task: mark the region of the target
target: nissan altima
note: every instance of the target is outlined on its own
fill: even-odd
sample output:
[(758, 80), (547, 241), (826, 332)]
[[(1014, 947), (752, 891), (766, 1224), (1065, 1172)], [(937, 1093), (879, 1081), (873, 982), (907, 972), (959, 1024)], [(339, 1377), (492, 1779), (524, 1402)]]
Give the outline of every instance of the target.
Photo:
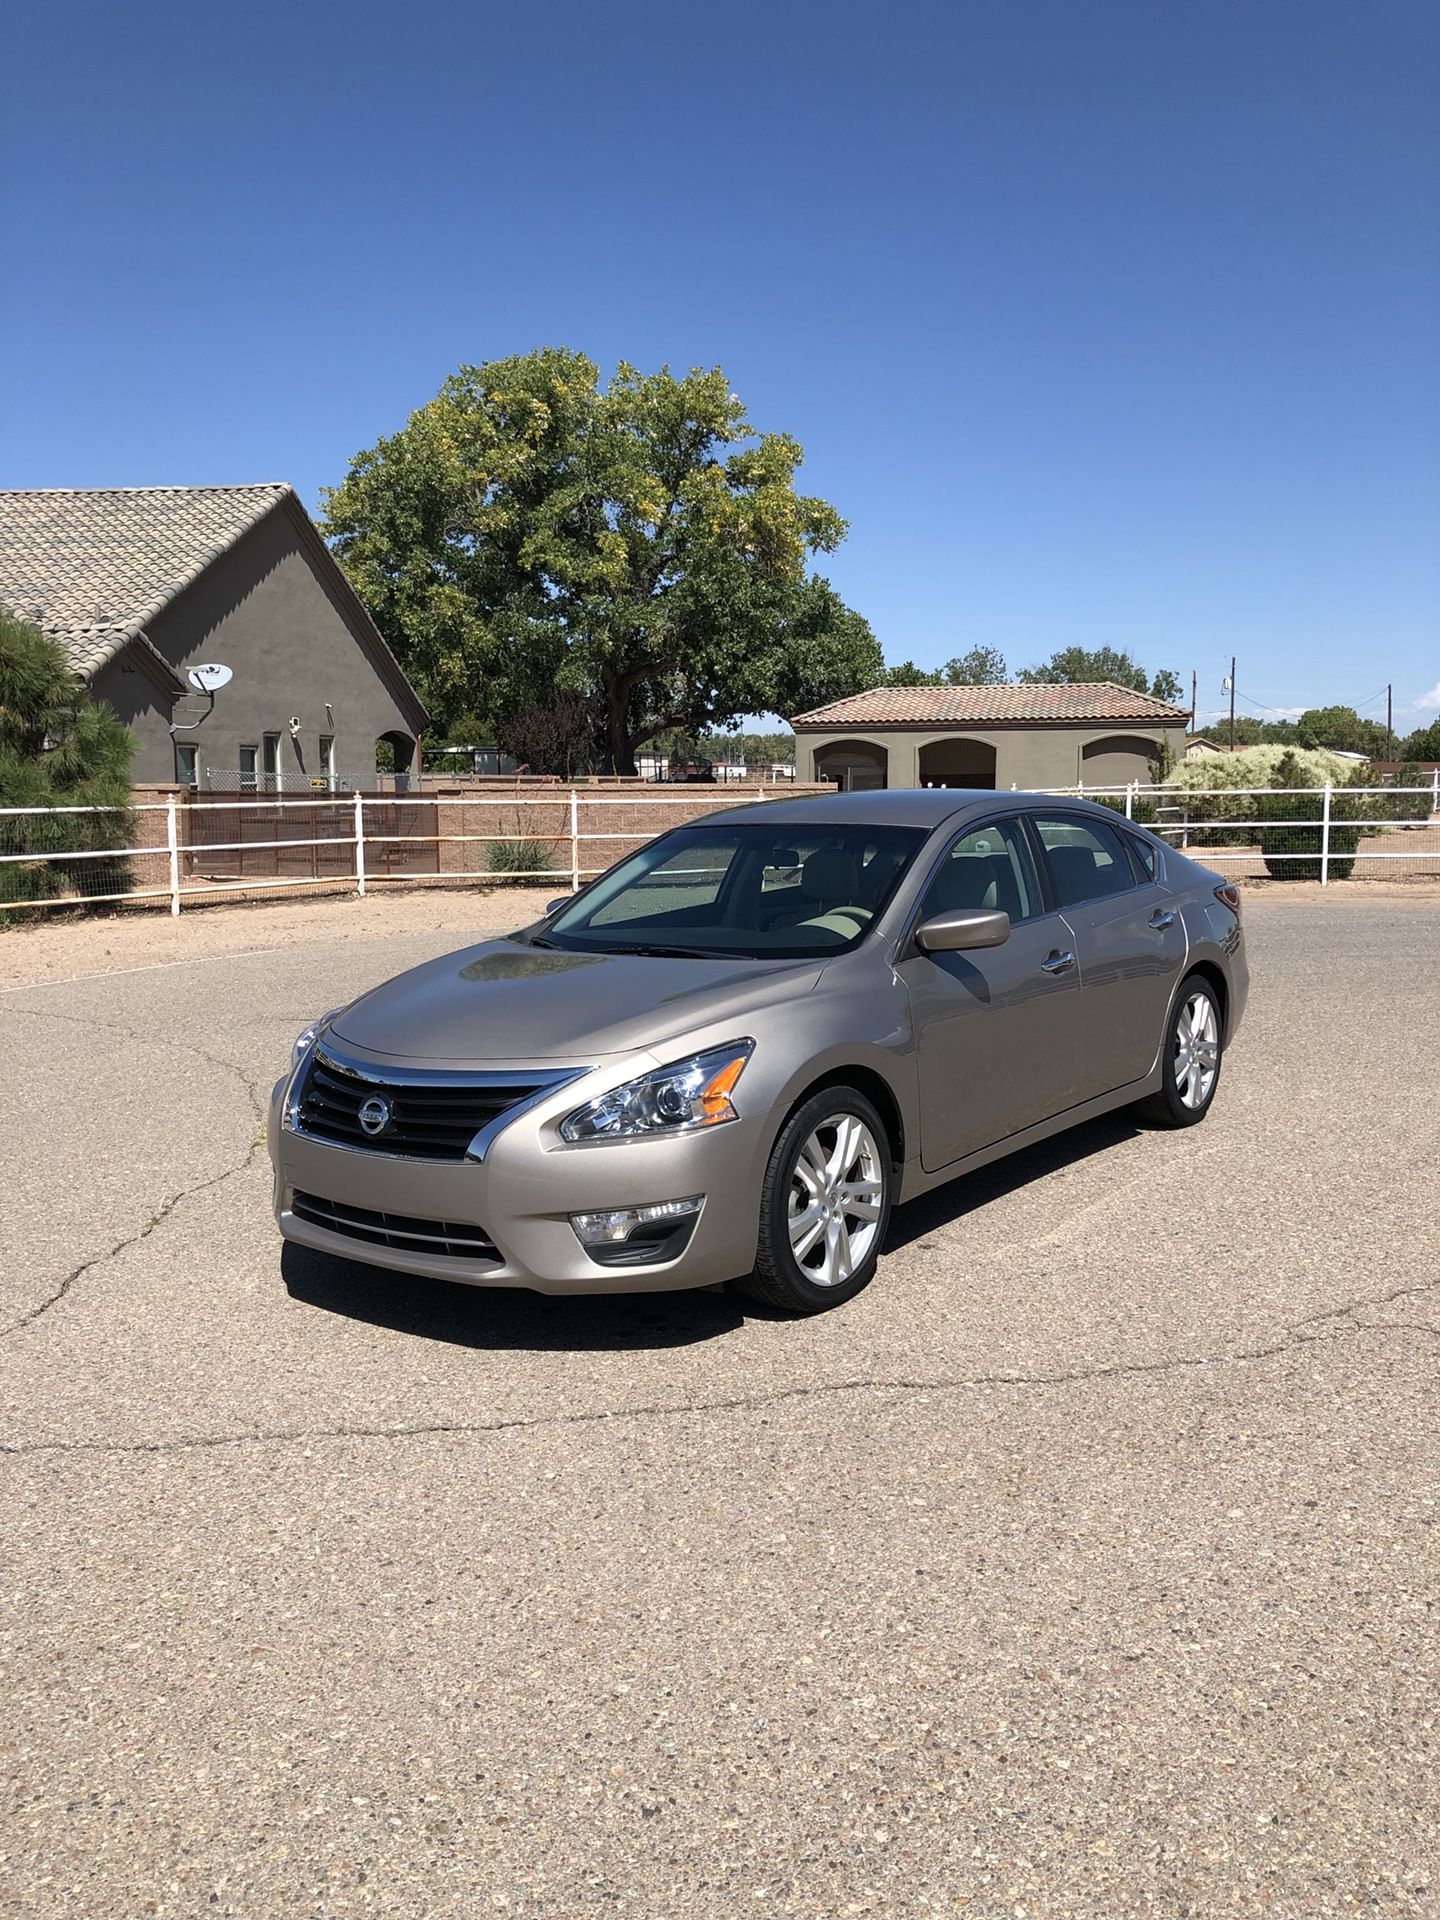
[(1162, 1128), (1198, 1124), (1212, 1106), (1249, 986), (1237, 889), (1115, 812), (1078, 800), (961, 790), (895, 790), (746, 805), (664, 833), (519, 932), (415, 967), (306, 1027), (272, 1098), (269, 1129), (277, 1223), (289, 1241), (408, 1273), (561, 1294), (736, 1284), (768, 1306), (805, 1314), (849, 1300), (874, 1277), (893, 1206), (1069, 1126), (1130, 1104)]

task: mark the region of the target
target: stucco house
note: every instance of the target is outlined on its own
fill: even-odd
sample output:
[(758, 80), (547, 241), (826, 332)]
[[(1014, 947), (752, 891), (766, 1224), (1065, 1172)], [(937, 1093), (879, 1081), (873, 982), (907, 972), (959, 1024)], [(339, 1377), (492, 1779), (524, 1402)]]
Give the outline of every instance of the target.
[(1151, 763), (1165, 746), (1176, 761), (1184, 751), (1187, 711), (1110, 683), (881, 687), (794, 717), (798, 781), (833, 781), (849, 789), (920, 786), (1043, 789), (1076, 785), (1115, 786), (1151, 779)]
[[(172, 782), (216, 789), (274, 791), (373, 782), (378, 747), (399, 774), (418, 769), (424, 708), (291, 487), (271, 485), (0, 491), (0, 604), (56, 639), (96, 696), (108, 702), (137, 736), (136, 783)], [(232, 676), (211, 698), (188, 682), (189, 669), (212, 662), (229, 668)]]

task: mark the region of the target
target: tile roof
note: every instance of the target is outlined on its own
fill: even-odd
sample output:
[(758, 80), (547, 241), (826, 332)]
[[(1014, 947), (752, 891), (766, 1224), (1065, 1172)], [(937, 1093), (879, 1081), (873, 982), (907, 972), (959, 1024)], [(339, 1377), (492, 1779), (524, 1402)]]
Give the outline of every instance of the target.
[(845, 698), (793, 718), (794, 728), (974, 726), (1010, 726), (1123, 721), (1176, 724), (1188, 718), (1188, 711), (1108, 682), (1082, 683), (1058, 684), (1027, 683), (985, 686), (931, 686), (879, 688)]
[(64, 646), (75, 670), (88, 679), (127, 644), (208, 565), (293, 491), (285, 484), (98, 489), (0, 490), (0, 600), (10, 612), (34, 623)]

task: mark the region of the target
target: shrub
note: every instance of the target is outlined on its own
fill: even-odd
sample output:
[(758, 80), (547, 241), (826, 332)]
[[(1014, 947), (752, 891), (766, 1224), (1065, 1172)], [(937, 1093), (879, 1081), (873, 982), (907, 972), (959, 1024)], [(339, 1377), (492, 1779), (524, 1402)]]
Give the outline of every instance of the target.
[[(1180, 763), (1167, 783), (1188, 824), (1188, 844), (1193, 848), (1223, 845), (1255, 845), (1261, 838), (1258, 827), (1264, 800), (1234, 790), (1296, 785), (1319, 788), (1326, 780), (1343, 785), (1354, 773), (1354, 763), (1325, 750), (1300, 750), (1273, 745), (1258, 745), (1235, 754), (1206, 756)], [(1209, 826), (1218, 821), (1239, 822), (1238, 826)], [(1294, 775), (1293, 779), (1281, 777), (1282, 765)]]
[[(1131, 812), (1128, 817), (1136, 824), (1152, 825), (1157, 817), (1155, 804), (1152, 800), (1138, 796), (1133, 797)], [(1123, 816), (1126, 812), (1124, 796), (1110, 795), (1093, 795), (1088, 797)]]
[[(1299, 754), (1287, 753), (1277, 767), (1273, 785), (1303, 789), (1297, 792), (1272, 793), (1259, 796), (1257, 803), (1262, 824), (1258, 836), (1268, 875), (1279, 881), (1321, 879), (1324, 832), (1321, 824), (1289, 825), (1285, 822), (1320, 823), (1323, 810), (1323, 794), (1309, 782)], [(1360, 835), (1364, 796), (1348, 794), (1343, 788), (1333, 788), (1331, 797), (1328, 878), (1345, 879), (1352, 873)]]
[(527, 876), (545, 875), (555, 869), (551, 846), (545, 841), (532, 838), (515, 838), (491, 842), (487, 848), (488, 865), (491, 872)]
[[(1418, 763), (1410, 762), (1399, 766), (1386, 793), (1370, 796), (1370, 817), (1389, 822), (1422, 822), (1427, 820), (1431, 811), (1430, 780)], [(1366, 784), (1380, 784), (1379, 778), (1366, 771)]]

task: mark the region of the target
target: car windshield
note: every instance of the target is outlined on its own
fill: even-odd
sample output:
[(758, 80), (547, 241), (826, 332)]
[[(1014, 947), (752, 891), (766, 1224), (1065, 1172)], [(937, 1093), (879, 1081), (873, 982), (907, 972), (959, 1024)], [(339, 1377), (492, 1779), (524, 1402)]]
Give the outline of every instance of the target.
[(686, 826), (663, 836), (620, 864), (549, 922), (541, 941), (569, 950), (763, 958), (820, 957), (854, 948), (884, 908), (927, 834), (924, 829), (816, 822), (797, 826), (748, 821), (738, 824)]

